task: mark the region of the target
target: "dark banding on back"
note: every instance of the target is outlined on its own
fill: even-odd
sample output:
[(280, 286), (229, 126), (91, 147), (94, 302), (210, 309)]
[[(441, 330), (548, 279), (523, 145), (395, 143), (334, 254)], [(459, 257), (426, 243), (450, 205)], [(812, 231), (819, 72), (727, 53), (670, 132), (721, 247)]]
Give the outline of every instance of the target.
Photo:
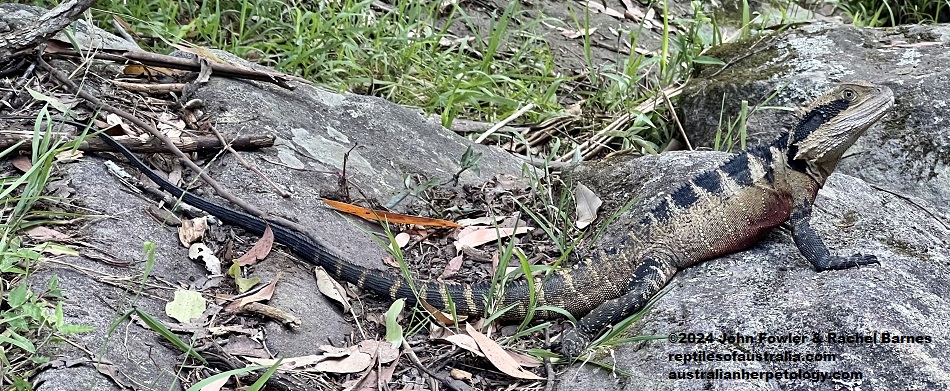
[(687, 182), (678, 189), (672, 193), (671, 197), (675, 205), (680, 208), (687, 208), (693, 205), (698, 199), (698, 197), (695, 192)]
[(749, 186), (753, 183), (749, 166), (748, 154), (743, 152), (736, 155), (722, 166), (722, 171), (730, 178), (735, 181), (738, 186), (743, 187)]
[(719, 195), (724, 193), (724, 190), (721, 178), (718, 172), (714, 170), (710, 170), (699, 175), (694, 178), (693, 182), (696, 186), (713, 195)]
[(669, 204), (666, 198), (665, 198), (651, 210), (654, 217), (657, 221), (664, 221), (668, 220), (671, 215), (671, 209)]

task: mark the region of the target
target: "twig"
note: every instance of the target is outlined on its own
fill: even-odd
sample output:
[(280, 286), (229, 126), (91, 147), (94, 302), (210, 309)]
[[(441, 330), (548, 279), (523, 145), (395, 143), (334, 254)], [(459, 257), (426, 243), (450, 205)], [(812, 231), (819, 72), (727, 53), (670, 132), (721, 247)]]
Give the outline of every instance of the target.
[(234, 156), (244, 167), (258, 175), (261, 179), (270, 185), (275, 191), (279, 195), (284, 198), (290, 197), (290, 194), (284, 191), (256, 168), (249, 163), (239, 154), (231, 146), (227, 141), (214, 126), (209, 126), (210, 130), (212, 131), (222, 144), (223, 148)]
[[(543, 360), (547, 377), (547, 381), (545, 385), (545, 391), (553, 391), (554, 385), (555, 385), (556, 375), (555, 371), (553, 370), (553, 366), (549, 357), (544, 357)], [(545, 347), (550, 347), (550, 337), (549, 328), (544, 328)]]
[[(92, 58), (123, 63), (134, 61), (146, 66), (160, 67), (190, 71), (201, 71), (201, 63), (199, 58), (183, 58), (142, 51), (123, 51), (116, 53), (93, 53)], [(289, 80), (307, 84), (312, 83), (304, 79), (280, 73), (261, 71), (215, 61), (207, 61), (214, 75), (224, 77), (245, 79), (269, 82), (289, 90), (296, 88), (288, 83)], [(46, 51), (50, 53), (73, 57), (82, 55), (61, 45), (51, 45), (51, 49)]]
[(681, 124), (676, 113), (672, 103), (667, 95), (661, 91), (660, 93), (663, 97), (670, 110), (670, 112), (678, 129), (679, 130), (688, 149), (692, 151), (693, 149), (684, 129)]
[(438, 380), (448, 388), (454, 391), (462, 391), (458, 387), (451, 383), (450, 380), (435, 373), (424, 365), (415, 354), (414, 352), (405, 339), (402, 339), (402, 346), (404, 351), (411, 361), (417, 368), (431, 377)]
[[(582, 155), (586, 159), (592, 156), (598, 149), (586, 152), (583, 151), (593, 146), (602, 146), (606, 144), (615, 137), (609, 134), (613, 131), (619, 129), (624, 126), (635, 118), (635, 114), (629, 113), (621, 116), (612, 123), (600, 131), (592, 137), (579, 145), (576, 149), (582, 151)], [(634, 109), (634, 112), (646, 114), (655, 111), (659, 101), (654, 97), (643, 102)], [(661, 92), (665, 97), (670, 98), (681, 95), (684, 85), (673, 87), (668, 87)], [(575, 152), (571, 151), (561, 156), (556, 160), (564, 162), (570, 162)]]
[(935, 212), (919, 204), (912, 199), (910, 197), (885, 188), (884, 187), (868, 183), (871, 187), (880, 191), (888, 193), (893, 195), (904, 200), (914, 206), (925, 212), (942, 225), (943, 225), (945, 229), (950, 229), (950, 227), (944, 220), (937, 216)]
[(125, 111), (114, 107), (101, 101), (76, 85), (62, 72), (54, 68), (41, 58), (38, 59), (39, 64), (64, 85), (80, 97), (86, 100), (97, 109), (112, 113), (124, 118), (162, 141), (174, 155), (178, 157), (180, 161), (196, 173), (222, 197), (252, 214), (263, 219), (268, 219), (282, 225), (300, 232), (308, 232), (300, 225), (278, 216), (269, 216), (258, 208), (233, 195), (207, 174), (203, 169), (193, 162), (181, 151), (174, 146), (174, 142), (166, 135), (160, 132), (153, 126)]
[(129, 33), (123, 25), (117, 20), (114, 17), (112, 20), (112, 24), (114, 28), (118, 35), (128, 42), (136, 47), (141, 48), (133, 37)]
[(96, 1), (94, 0), (68, 0), (37, 18), (31, 23), (21, 28), (0, 34), (0, 58), (5, 60), (24, 50), (34, 50), (41, 44), (75, 20)]
[(489, 136), (507, 124), (535, 107), (534, 103), (529, 103), (508, 117), (494, 125), (486, 131), (475, 140), (475, 143), (480, 144)]
[[(230, 145), (237, 150), (252, 150), (272, 146), (276, 137), (272, 135), (249, 135), (235, 138), (227, 144), (223, 144), (217, 137), (211, 136), (180, 137), (173, 140), (173, 144), (180, 150), (184, 152), (190, 152), (219, 149), (224, 145)], [(163, 153), (167, 151), (167, 147), (158, 140), (153, 138), (146, 140), (133, 137), (122, 137), (115, 140), (133, 152), (146, 153)], [(32, 140), (34, 135), (32, 131), (0, 130), (0, 151), (8, 148), (20, 142)], [(98, 152), (113, 151), (110, 146), (95, 138), (88, 138), (79, 144), (77, 150), (89, 152)], [(66, 141), (71, 141), (75, 138), (69, 134), (61, 132), (51, 132), (51, 136)], [(53, 120), (57, 122), (63, 122), (83, 129), (89, 125), (68, 121)], [(28, 142), (20, 146), (19, 150), (29, 150), (31, 147)], [(0, 116), (0, 119), (10, 119), (10, 116)], [(26, 117), (31, 120), (35, 120), (35, 117)], [(16, 119), (24, 119), (21, 115)]]
[[(0, 100), (0, 104), (12, 109), (13, 107), (11, 103), (7, 101), (14, 97), (15, 92), (21, 89), (25, 86), (34, 70), (36, 65), (35, 63), (30, 63), (26, 70), (25, 70), (20, 78)], [(21, 59), (21, 63), (16, 65), (12, 69), (18, 68), (27, 59)], [(1, 77), (6, 75), (0, 75)]]
[(130, 91), (141, 92), (151, 94), (177, 92), (183, 91), (186, 85), (185, 83), (133, 83), (114, 80), (109, 80), (110, 83)]

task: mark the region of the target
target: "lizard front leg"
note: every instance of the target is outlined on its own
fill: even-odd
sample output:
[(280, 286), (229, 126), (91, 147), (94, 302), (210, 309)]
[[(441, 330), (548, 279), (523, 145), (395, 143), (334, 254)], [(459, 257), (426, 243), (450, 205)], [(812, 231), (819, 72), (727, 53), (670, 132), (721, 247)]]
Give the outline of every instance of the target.
[(872, 255), (855, 254), (849, 257), (832, 256), (822, 240), (810, 225), (812, 206), (811, 201), (805, 199), (795, 205), (789, 219), (795, 244), (803, 256), (814, 266), (817, 271), (838, 270), (865, 265), (879, 263), (876, 257)]

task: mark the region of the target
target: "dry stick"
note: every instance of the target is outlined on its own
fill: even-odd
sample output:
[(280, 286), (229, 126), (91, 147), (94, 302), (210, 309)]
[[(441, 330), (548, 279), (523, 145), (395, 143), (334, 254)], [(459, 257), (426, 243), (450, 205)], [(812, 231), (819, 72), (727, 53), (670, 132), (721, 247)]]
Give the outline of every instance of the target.
[(904, 200), (914, 206), (923, 211), (929, 215), (935, 220), (942, 225), (947, 229), (950, 229), (950, 226), (945, 222), (943, 218), (939, 217), (936, 212), (932, 211), (931, 209), (919, 204), (910, 197), (889, 189), (873, 184), (868, 184), (873, 188), (886, 193), (891, 194), (895, 196)]
[[(613, 130), (619, 123), (629, 121), (633, 119), (632, 114), (625, 114), (617, 120), (600, 131), (594, 136), (580, 145), (576, 149), (583, 150), (588, 148), (592, 145), (600, 145), (597, 148), (601, 148), (614, 137), (607, 134)], [(657, 105), (657, 99), (648, 99), (637, 106), (634, 111), (645, 114), (655, 110)], [(676, 97), (682, 93), (684, 85), (674, 87), (668, 87), (662, 91), (663, 95), (667, 97)], [(570, 161), (574, 153), (573, 151), (560, 156), (557, 161)], [(593, 152), (589, 151), (581, 154), (585, 156), (592, 156)], [(599, 151), (599, 149), (594, 150)]]
[[(117, 54), (113, 53), (98, 52), (93, 54), (92, 58), (123, 63), (130, 61), (135, 61), (145, 66), (160, 67), (190, 71), (201, 71), (201, 61), (196, 58), (183, 58), (141, 51), (122, 51)], [(280, 73), (260, 71), (252, 69), (214, 61), (209, 61), (209, 65), (213, 73), (218, 76), (253, 80), (269, 82), (289, 90), (296, 89), (288, 83), (289, 79), (305, 84), (312, 84), (312, 82), (293, 76)], [(83, 57), (83, 55), (70, 49), (62, 48), (60, 44), (48, 53), (72, 57)]]
[(74, 21), (96, 1), (94, 0), (69, 0), (52, 9), (25, 26), (0, 34), (0, 59), (6, 59), (24, 50), (32, 50)]
[[(117, 115), (131, 122), (164, 142), (170, 152), (177, 156), (181, 162), (197, 173), (205, 182), (213, 188), (218, 195), (254, 215), (268, 221), (267, 214), (256, 207), (235, 196), (225, 189), (196, 164), (189, 159), (186, 155), (174, 146), (174, 142), (166, 135), (160, 132), (153, 126), (125, 111), (105, 103), (80, 88), (74, 83), (62, 72), (54, 68), (38, 56), (38, 63), (64, 85), (97, 108)], [(270, 216), (269, 220), (273, 221), (299, 232), (307, 232), (302, 226), (278, 216)]]
[(114, 80), (109, 80), (109, 82), (117, 86), (131, 91), (140, 92), (151, 94), (156, 93), (181, 92), (185, 88), (186, 84), (184, 83), (161, 83), (157, 84), (135, 83), (126, 82)]
[(414, 365), (423, 372), (433, 378), (438, 380), (448, 388), (454, 391), (461, 391), (458, 387), (452, 384), (450, 380), (437, 374), (422, 363), (416, 355), (405, 339), (402, 339), (402, 346), (404, 351)]
[[(222, 147), (221, 141), (216, 137), (212, 136), (197, 136), (193, 137), (180, 137), (174, 141), (177, 148), (184, 152), (190, 152), (213, 149), (217, 149)], [(162, 153), (167, 151), (165, 145), (155, 139), (144, 140), (132, 137), (115, 140), (131, 151), (141, 153)], [(234, 138), (230, 143), (234, 149), (241, 150), (257, 149), (272, 146), (274, 142), (274, 137), (270, 135), (247, 135)], [(33, 139), (34, 131), (0, 130), (0, 151), (20, 143)], [(97, 138), (88, 138), (79, 144), (78, 150), (90, 152), (112, 151), (112, 147)], [(70, 142), (75, 140), (75, 136), (64, 132), (50, 132), (51, 137), (57, 137), (65, 141)], [(27, 141), (22, 144), (18, 149), (28, 151), (32, 147)], [(78, 129), (85, 129), (89, 124), (79, 124)], [(0, 119), (9, 119), (9, 116), (0, 116)], [(35, 121), (36, 117), (28, 118)], [(63, 121), (53, 120), (58, 123)]]
[(664, 92), (660, 92), (669, 108), (675, 123), (681, 134), (681, 135), (689, 150), (693, 150), (693, 148), (676, 114), (675, 109), (672, 104), (669, 98)]
[(233, 155), (238, 161), (241, 164), (246, 168), (256, 174), (273, 188), (277, 194), (284, 198), (290, 197), (290, 194), (284, 191), (263, 174), (255, 167), (249, 163), (239, 154), (231, 146), (214, 126), (209, 126), (211, 130), (220, 141), (224, 149)]
[(529, 103), (508, 117), (494, 125), (477, 138), (475, 141), (476, 144), (480, 144), (489, 136), (507, 124), (535, 107), (534, 103)]

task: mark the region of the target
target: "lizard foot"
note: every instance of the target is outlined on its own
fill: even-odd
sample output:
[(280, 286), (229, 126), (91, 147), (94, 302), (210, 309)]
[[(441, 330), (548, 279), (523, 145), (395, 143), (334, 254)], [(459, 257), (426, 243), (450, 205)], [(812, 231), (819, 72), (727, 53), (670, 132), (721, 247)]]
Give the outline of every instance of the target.
[(572, 329), (563, 333), (560, 339), (561, 346), (560, 348), (561, 354), (571, 359), (578, 357), (587, 347), (590, 342), (588, 338), (580, 333), (576, 329)]
[(828, 263), (823, 267), (821, 271), (830, 270), (840, 270), (855, 267), (873, 264), (880, 264), (876, 256), (871, 255), (856, 254), (849, 257), (835, 256), (830, 258)]

